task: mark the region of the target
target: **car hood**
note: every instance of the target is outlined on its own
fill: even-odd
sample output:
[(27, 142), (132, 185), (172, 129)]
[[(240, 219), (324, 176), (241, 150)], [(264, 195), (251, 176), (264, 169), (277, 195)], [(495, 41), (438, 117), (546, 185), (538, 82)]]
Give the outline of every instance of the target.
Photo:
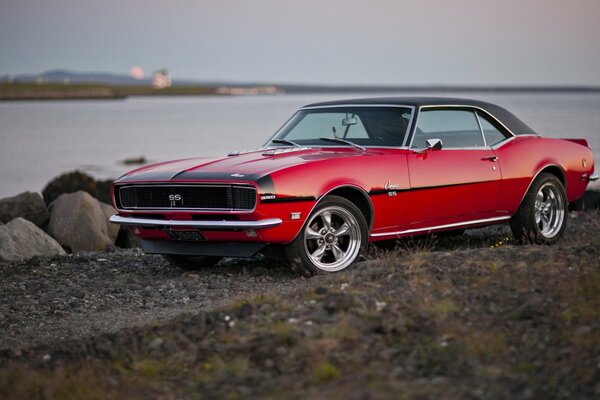
[(221, 157), (192, 158), (153, 164), (145, 166), (129, 172), (115, 181), (117, 183), (151, 181), (161, 181), (216, 180), (255, 181), (275, 171), (306, 163), (317, 162), (335, 158), (355, 156), (362, 153), (352, 148), (307, 148), (303, 149), (287, 148), (279, 148), (277, 149), (265, 149)]

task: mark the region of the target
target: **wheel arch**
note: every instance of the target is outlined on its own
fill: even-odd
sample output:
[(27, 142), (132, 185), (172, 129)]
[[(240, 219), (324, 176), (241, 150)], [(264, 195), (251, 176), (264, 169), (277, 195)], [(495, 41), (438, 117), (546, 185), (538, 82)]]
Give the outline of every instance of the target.
[(548, 173), (556, 176), (563, 185), (566, 192), (567, 184), (566, 173), (562, 167), (557, 164), (553, 163), (551, 164), (547, 164), (540, 168), (538, 170), (534, 175), (526, 189), (519, 203), (519, 207), (516, 209), (520, 208), (523, 202), (533, 183), (541, 173)]
[(374, 211), (372, 203), (367, 191), (360, 187), (352, 184), (343, 184), (331, 188), (325, 191), (317, 197), (317, 199), (311, 209), (307, 214), (306, 218), (301, 227), (295, 235), (293, 241), (301, 233), (314, 210), (326, 196), (331, 195), (342, 197), (353, 203), (353, 204), (357, 206), (365, 218), (368, 228), (368, 233), (370, 232), (373, 224), (374, 216)]
[(363, 189), (357, 186), (351, 185), (343, 185), (331, 189), (319, 197), (317, 204), (325, 197), (328, 195), (333, 195), (345, 198), (357, 206), (365, 218), (369, 231), (371, 230), (373, 224), (374, 214), (373, 206), (370, 198), (367, 192)]
[(566, 175), (562, 167), (561, 167), (557, 164), (551, 164), (546, 166), (539, 170), (532, 181), (535, 180), (540, 173), (549, 173), (556, 176), (561, 182), (566, 190), (567, 184)]

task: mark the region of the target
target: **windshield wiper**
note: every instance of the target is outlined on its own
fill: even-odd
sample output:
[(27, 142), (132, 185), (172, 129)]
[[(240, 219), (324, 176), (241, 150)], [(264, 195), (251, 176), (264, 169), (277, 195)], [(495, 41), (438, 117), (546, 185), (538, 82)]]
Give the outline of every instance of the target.
[(343, 143), (357, 148), (361, 150), (363, 151), (361, 152), (366, 152), (366, 148), (357, 144), (347, 140), (338, 138), (320, 137), (319, 140), (330, 142)]
[(284, 139), (271, 139), (271, 142), (275, 143), (286, 144), (291, 145), (297, 147), (301, 147), (300, 145), (292, 141)]

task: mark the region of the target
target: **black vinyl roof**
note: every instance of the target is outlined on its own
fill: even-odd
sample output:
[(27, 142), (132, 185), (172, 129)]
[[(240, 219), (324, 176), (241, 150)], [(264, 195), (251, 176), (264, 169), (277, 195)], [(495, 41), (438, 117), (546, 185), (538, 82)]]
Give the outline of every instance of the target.
[(535, 131), (509, 111), (504, 108), (494, 104), (477, 100), (456, 98), (432, 97), (380, 97), (376, 98), (364, 98), (322, 102), (310, 104), (303, 107), (314, 107), (344, 105), (399, 105), (414, 106), (418, 108), (422, 106), (468, 106), (480, 108), (486, 111), (497, 119), (516, 135), (538, 135)]

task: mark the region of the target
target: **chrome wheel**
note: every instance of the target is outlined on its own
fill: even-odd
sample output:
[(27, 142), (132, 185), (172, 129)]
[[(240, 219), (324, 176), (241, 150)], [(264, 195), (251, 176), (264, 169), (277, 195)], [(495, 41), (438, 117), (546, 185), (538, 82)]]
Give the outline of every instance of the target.
[(304, 245), (307, 256), (317, 268), (329, 272), (339, 271), (352, 263), (359, 253), (361, 246), (361, 235), (359, 223), (353, 214), (344, 208), (337, 206), (330, 206), (322, 209), (311, 217), (304, 230)]
[(538, 228), (541, 235), (548, 239), (555, 237), (561, 230), (565, 216), (563, 200), (563, 196), (558, 191), (557, 187), (550, 183), (546, 183), (540, 187), (535, 197), (534, 212), (535, 223)]

